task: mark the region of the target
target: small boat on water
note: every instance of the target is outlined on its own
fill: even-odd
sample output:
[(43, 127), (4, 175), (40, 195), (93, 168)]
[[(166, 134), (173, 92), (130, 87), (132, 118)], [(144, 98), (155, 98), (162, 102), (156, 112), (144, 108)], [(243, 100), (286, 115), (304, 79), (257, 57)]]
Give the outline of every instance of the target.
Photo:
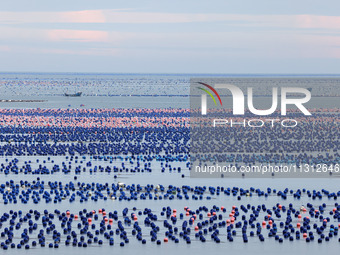
[(73, 94), (66, 93), (63, 95), (70, 97), (80, 97), (82, 94), (82, 92), (78, 92)]

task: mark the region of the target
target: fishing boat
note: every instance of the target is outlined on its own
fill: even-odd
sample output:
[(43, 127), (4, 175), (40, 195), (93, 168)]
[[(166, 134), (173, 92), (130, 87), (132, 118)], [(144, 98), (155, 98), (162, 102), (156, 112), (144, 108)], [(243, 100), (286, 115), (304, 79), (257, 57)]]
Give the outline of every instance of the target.
[(66, 93), (63, 95), (70, 97), (80, 97), (82, 94), (82, 92), (78, 92), (73, 94)]

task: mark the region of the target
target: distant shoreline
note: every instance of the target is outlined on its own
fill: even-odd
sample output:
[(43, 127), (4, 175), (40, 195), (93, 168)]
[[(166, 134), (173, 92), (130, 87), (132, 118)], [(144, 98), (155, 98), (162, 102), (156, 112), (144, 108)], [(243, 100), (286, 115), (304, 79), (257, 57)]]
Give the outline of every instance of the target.
[(47, 102), (47, 100), (0, 100), (0, 102)]
[(3, 72), (0, 71), (0, 76), (3, 75), (85, 75), (83, 76), (90, 75), (105, 75), (110, 76), (108, 75), (119, 76), (182, 76), (205, 77), (340, 77), (340, 73), (338, 74), (309, 74), (297, 73), (293, 74), (285, 73), (281, 74), (273, 73), (248, 73), (250, 74), (244, 73), (121, 73), (91, 72)]

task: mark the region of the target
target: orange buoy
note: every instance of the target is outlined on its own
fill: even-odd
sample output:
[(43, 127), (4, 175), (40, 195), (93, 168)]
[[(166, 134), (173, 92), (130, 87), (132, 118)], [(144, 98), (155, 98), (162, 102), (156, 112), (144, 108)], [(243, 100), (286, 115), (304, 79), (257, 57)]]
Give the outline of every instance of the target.
[(173, 209), (173, 213), (176, 213), (178, 211), (175, 209)]
[(102, 213), (102, 209), (100, 209), (99, 208), (98, 213)]
[(78, 218), (78, 215), (74, 215), (75, 220), (79, 219)]
[(106, 212), (104, 210), (102, 213), (103, 216), (106, 216)]
[(216, 215), (216, 212), (213, 212), (213, 215)]
[(232, 209), (235, 209), (236, 208), (235, 204), (233, 207), (232, 205)]
[(112, 223), (113, 221), (112, 217), (111, 219), (110, 217), (109, 222)]
[(269, 224), (271, 225), (273, 223), (272, 220), (269, 220)]
[(221, 210), (224, 210), (224, 208), (225, 207), (221, 206)]
[(199, 227), (197, 226), (195, 226), (195, 231), (198, 231), (199, 229)]
[(134, 216), (134, 221), (137, 221), (138, 217), (137, 219), (137, 216)]
[(92, 222), (92, 218), (88, 218), (88, 222), (91, 223)]
[(164, 238), (164, 242), (168, 242), (168, 238)]
[(300, 219), (303, 217), (299, 214), (298, 217)]
[(304, 233), (303, 236), (305, 238), (307, 238), (307, 233)]
[(264, 221), (263, 220), (262, 225), (266, 225), (266, 222)]
[(207, 215), (209, 217), (211, 217), (211, 213), (209, 211)]
[[(230, 224), (230, 219), (227, 219), (226, 222), (228, 224)], [(339, 225), (340, 225), (340, 224), (339, 223)]]
[(297, 227), (300, 228), (301, 226), (301, 224), (299, 223), (297, 223)]
[(189, 216), (190, 215), (188, 211), (186, 212), (186, 216)]

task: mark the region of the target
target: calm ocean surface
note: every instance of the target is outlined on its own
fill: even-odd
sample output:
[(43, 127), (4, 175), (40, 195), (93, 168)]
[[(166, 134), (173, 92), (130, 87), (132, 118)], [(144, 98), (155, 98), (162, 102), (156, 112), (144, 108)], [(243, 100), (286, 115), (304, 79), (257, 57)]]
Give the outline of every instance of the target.
[[(321, 93), (327, 86), (318, 86), (319, 82), (329, 79), (336, 82), (340, 82), (340, 76), (334, 75), (330, 76), (314, 75), (297, 76), (293, 75), (228, 75), (152, 74), (91, 74), (19, 73), (0, 73), (0, 100), (43, 100), (43, 102), (0, 102), (0, 108), (153, 108), (190, 108), (190, 77), (229, 77), (259, 79), (266, 79), (270, 78), (283, 79), (288, 77), (315, 81), (311, 86), (319, 98), (315, 100), (312, 106), (320, 105), (322, 100)], [(260, 242), (257, 237), (249, 238), (249, 242), (245, 244), (239, 239), (231, 243), (224, 240), (219, 245), (207, 239), (207, 243), (202, 243), (193, 237), (191, 246), (181, 242), (177, 244), (171, 242), (158, 246), (153, 243), (149, 242), (144, 246), (134, 240), (125, 247), (119, 247), (117, 240), (113, 249), (106, 245), (99, 247), (92, 246), (87, 248), (69, 247), (62, 246), (58, 249), (38, 248), (2, 251), (2, 254), (66, 254), (122, 253), (131, 254), (193, 254), (316, 254), (324, 253), (335, 254), (339, 252), (339, 244), (337, 240), (326, 243), (319, 244), (315, 241), (307, 244), (303, 239), (299, 241), (279, 243), (273, 239), (266, 238), (266, 242)], [(335, 201), (324, 198), (320, 202), (304, 196), (301, 200), (296, 200), (290, 197), (286, 202), (274, 195), (267, 197), (246, 197), (239, 201), (234, 197), (221, 195), (215, 199), (198, 201), (192, 200), (155, 201), (143, 200), (131, 202), (124, 201), (100, 200), (96, 202), (91, 201), (81, 204), (76, 201), (71, 204), (66, 201), (58, 204), (30, 203), (24, 206), (20, 203), (13, 205), (5, 205), (0, 197), (0, 213), (7, 212), (12, 209), (27, 211), (31, 209), (43, 210), (48, 209), (71, 210), (75, 211), (85, 208), (89, 210), (103, 208), (120, 211), (126, 207), (130, 209), (134, 206), (141, 210), (146, 207), (155, 209), (158, 214), (163, 207), (168, 205), (182, 212), (184, 207), (196, 208), (203, 205), (210, 206), (215, 205), (228, 207), (244, 204), (260, 205), (265, 204), (270, 208), (278, 203), (287, 204), (292, 203), (297, 206), (305, 205), (309, 202), (316, 204), (326, 203), (331, 209)], [(264, 189), (269, 187), (281, 190), (285, 188), (294, 189), (304, 188), (312, 190), (327, 189), (334, 192), (340, 190), (339, 180), (334, 178), (310, 179), (191, 179), (189, 171), (184, 170), (185, 178), (177, 173), (161, 173), (161, 166), (155, 163), (153, 173), (123, 174), (119, 175), (118, 180), (128, 184), (160, 184), (165, 185), (216, 186), (248, 188), (252, 187)], [(112, 183), (118, 181), (113, 178), (113, 174), (103, 173), (91, 174), (87, 172), (80, 175), (77, 181), (84, 182)], [(33, 181), (38, 176), (30, 175), (1, 175), (1, 183), (12, 180), (16, 182), (22, 180)], [(73, 180), (73, 175), (56, 174), (39, 177), (46, 182), (51, 181), (69, 182)], [(340, 102), (337, 97), (328, 99), (321, 107), (334, 107), (334, 102)], [(74, 93), (78, 91), (84, 92), (81, 97), (64, 97), (63, 93)], [(65, 159), (60, 157), (54, 159), (57, 163)], [(4, 163), (5, 158), (0, 157), (0, 163)], [(179, 163), (173, 166), (181, 166), (186, 169), (183, 164)], [(221, 235), (225, 235), (225, 230), (221, 229)], [(260, 97), (259, 104), (264, 99)]]

